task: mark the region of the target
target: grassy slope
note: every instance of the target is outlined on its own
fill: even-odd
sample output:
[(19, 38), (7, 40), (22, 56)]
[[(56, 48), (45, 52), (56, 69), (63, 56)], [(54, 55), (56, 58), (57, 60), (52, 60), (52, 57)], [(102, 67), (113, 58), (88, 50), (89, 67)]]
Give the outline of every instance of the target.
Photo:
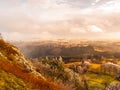
[(100, 64), (92, 64), (89, 69), (89, 72), (84, 75), (86, 75), (88, 79), (88, 83), (90, 87), (97, 87), (103, 89), (104, 89), (105, 85), (105, 83), (110, 84), (111, 83), (115, 83), (119, 81), (115, 80), (115, 78), (108, 75), (103, 74), (99, 74), (100, 70)]
[[(0, 40), (0, 65), (1, 75), (0, 77), (2, 80), (0, 83), (1, 84), (0, 88), (3, 90), (5, 90), (3, 89), (9, 87), (9, 90), (15, 90), (14, 88), (20, 85), (18, 83), (20, 83), (19, 80), (22, 80), (23, 82), (22, 84), (24, 85), (21, 85), (26, 87), (23, 87), (24, 89), (21, 87), (20, 88), (22, 89), (18, 89), (18, 90), (26, 90), (28, 87), (34, 89), (32, 88), (39, 90), (64, 90), (63, 88), (57, 85), (46, 80), (41, 79), (41, 78), (36, 76), (33, 74), (26, 71), (18, 65), (15, 63), (17, 62), (14, 57), (17, 54), (21, 55), (19, 53), (19, 52), (16, 47), (13, 46), (8, 43), (7, 43), (2, 40)], [(11, 80), (10, 78), (8, 83), (5, 79), (5, 78), (9, 78), (9, 73), (11, 73)], [(14, 80), (16, 84), (14, 84), (15, 86), (12, 85), (12, 84)], [(19, 82), (16, 83), (15, 79), (16, 80)], [(5, 74), (5, 75), (3, 78), (2, 76)], [(6, 85), (4, 84), (7, 83)], [(15, 77), (17, 78), (14, 78)], [(24, 84), (25, 82), (25, 85)]]
[(29, 89), (25, 82), (21, 79), (17, 77), (11, 73), (6, 72), (1, 69), (0, 70), (0, 90), (30, 90), (30, 87)]
[[(82, 76), (80, 77), (85, 76), (87, 78), (87, 82), (90, 89), (91, 90), (91, 88), (94, 89), (92, 88), (97, 88), (104, 89), (105, 85), (103, 84), (108, 83), (109, 84), (110, 83), (114, 83), (119, 82), (113, 78), (115, 77), (112, 77), (108, 75), (103, 74), (99, 74), (100, 70), (100, 64), (91, 64), (91, 65), (87, 73), (79, 76)], [(81, 63), (79, 62), (75, 63), (77, 62), (74, 63), (73, 61), (73, 63), (69, 63), (64, 66), (69, 67), (73, 65), (77, 65)]]

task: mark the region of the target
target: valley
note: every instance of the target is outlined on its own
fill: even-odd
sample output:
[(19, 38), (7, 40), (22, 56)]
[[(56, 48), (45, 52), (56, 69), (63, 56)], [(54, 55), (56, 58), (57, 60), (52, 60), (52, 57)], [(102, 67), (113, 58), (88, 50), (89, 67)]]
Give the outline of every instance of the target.
[[(40, 72), (48, 78), (50, 78), (56, 81), (56, 79), (62, 81), (61, 83), (65, 84), (65, 85), (69, 82), (69, 86), (70, 85), (73, 85), (71, 88), (77, 90), (93, 90), (98, 89), (103, 90), (109, 88), (109, 90), (114, 90), (114, 88), (120, 88), (119, 82), (120, 78), (119, 73), (120, 58), (120, 52), (119, 41), (90, 41), (84, 40), (78, 41), (80, 40), (73, 42), (75, 41), (61, 41), (57, 40), (59, 41), (47, 41), (33, 42), (29, 42), (25, 43), (25, 42), (17, 44), (16, 42), (15, 44), (24, 54), (24, 55), (30, 59), (35, 67), (37, 67), (38, 72)], [(72, 75), (76, 74), (76, 76), (71, 76), (72, 78), (73, 79), (69, 81), (69, 79), (65, 80), (65, 76), (68, 77), (70, 73), (66, 76), (66, 74), (69, 70), (73, 73)], [(76, 85), (75, 83), (81, 83), (80, 86), (74, 86), (74, 85)], [(73, 83), (70, 82), (75, 80), (77, 79), (77, 81)], [(59, 75), (61, 71), (62, 75), (60, 78)], [(62, 59), (62, 66), (60, 63), (61, 62)], [(48, 68), (50, 67), (55, 67), (53, 68)], [(85, 87), (87, 88), (89, 89), (85, 89)], [(60, 67), (57, 66), (59, 66), (59, 63), (60, 65)], [(80, 81), (78, 79), (79, 77)], [(77, 88), (75, 89), (74, 87), (75, 87)], [(60, 62), (59, 60), (60, 58)], [(61, 70), (62, 68), (62, 72)]]

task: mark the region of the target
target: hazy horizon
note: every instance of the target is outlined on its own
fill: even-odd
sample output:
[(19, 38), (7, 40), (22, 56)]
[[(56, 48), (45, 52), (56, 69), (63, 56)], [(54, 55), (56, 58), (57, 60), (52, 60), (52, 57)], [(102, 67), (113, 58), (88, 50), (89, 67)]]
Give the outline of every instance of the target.
[(108, 40), (112, 39), (119, 40), (120, 38), (120, 6), (120, 1), (118, 0), (9, 0), (0, 0), (0, 32), (5, 40), (19, 41), (42, 40), (63, 39), (80, 39), (101, 40), (105, 39)]

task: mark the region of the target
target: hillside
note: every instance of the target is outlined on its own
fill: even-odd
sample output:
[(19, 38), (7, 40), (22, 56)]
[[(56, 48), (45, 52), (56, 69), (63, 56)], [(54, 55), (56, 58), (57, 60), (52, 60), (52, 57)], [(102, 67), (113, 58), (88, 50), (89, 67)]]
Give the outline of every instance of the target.
[(40, 90), (64, 90), (64, 89), (51, 82), (49, 82), (46, 78), (36, 71), (31, 62), (24, 57), (16, 47), (8, 43), (1, 39), (0, 40), (0, 90), (31, 90), (35, 89)]
[[(110, 41), (83, 41), (79, 40), (77, 41), (68, 41), (70, 42), (64, 41), (42, 41), (34, 42), (36, 41), (32, 42), (33, 41), (29, 42), (11, 42), (16, 46), (17, 46), (26, 57), (31, 58), (36, 58), (48, 56), (52, 57), (53, 56), (61, 56), (65, 58), (66, 60), (66, 56), (67, 58), (68, 56), (67, 61), (69, 58), (76, 59), (74, 58), (71, 57), (76, 57), (80, 58), (84, 56), (87, 56), (90, 60), (91, 58), (100, 59), (102, 57), (108, 58), (112, 58), (114, 57), (119, 59), (120, 57), (120, 47), (119, 45), (120, 41), (116, 42)], [(74, 60), (76, 61), (78, 60)]]

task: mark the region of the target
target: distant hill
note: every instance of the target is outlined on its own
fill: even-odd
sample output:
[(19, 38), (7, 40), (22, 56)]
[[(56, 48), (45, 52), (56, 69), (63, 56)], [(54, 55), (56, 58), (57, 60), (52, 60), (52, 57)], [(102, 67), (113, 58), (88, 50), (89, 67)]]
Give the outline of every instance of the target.
[(86, 45), (82, 44), (84, 45), (75, 44), (71, 44), (67, 43), (69, 44), (62, 42), (36, 42), (26, 43), (22, 42), (20, 43), (15, 43), (15, 44), (21, 51), (21, 53), (22, 51), (24, 55), (29, 58), (36, 58), (48, 56), (80, 56), (84, 54), (92, 54), (96, 53), (93, 47), (89, 45), (85, 44)]
[(92, 58), (90, 57), (97, 59), (99, 57), (114, 58), (112, 57), (119, 58), (120, 58), (120, 49), (119, 44), (120, 42), (104, 41), (40, 41), (36, 42), (18, 42), (13, 44), (16, 45), (26, 57), (31, 58), (36, 58), (48, 56), (52, 57), (53, 56), (71, 57), (76, 57), (81, 58), (79, 57), (87, 56), (88, 58)]

